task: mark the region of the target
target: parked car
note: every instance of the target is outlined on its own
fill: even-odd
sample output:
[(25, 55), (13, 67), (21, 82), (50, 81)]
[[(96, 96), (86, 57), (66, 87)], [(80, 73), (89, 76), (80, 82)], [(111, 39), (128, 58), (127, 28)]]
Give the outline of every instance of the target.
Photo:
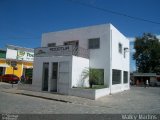
[(18, 83), (19, 79), (20, 81), (19, 77), (13, 74), (6, 74), (1, 77), (2, 82), (16, 83)]
[(0, 74), (0, 82), (3, 81), (1, 80), (2, 76)]
[(150, 86), (160, 86), (160, 81), (156, 80), (155, 81), (151, 81), (150, 84)]

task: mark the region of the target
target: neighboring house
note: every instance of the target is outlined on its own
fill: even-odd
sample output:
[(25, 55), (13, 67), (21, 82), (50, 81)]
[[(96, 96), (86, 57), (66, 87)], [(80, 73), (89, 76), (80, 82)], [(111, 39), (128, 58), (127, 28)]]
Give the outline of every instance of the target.
[(131, 76), (131, 79), (133, 83), (133, 85), (139, 85), (140, 86), (145, 84), (146, 80), (148, 80), (150, 85), (153, 86), (154, 86), (154, 83), (155, 85), (158, 80), (159, 82), (159, 77), (160, 79), (159, 75), (158, 75), (155, 73), (133, 73), (129, 76)]
[(6, 73), (5, 72), (6, 67), (8, 67), (7, 63), (6, 65), (6, 59), (5, 61), (6, 55), (6, 50), (0, 49), (0, 76), (1, 76)]
[[(24, 74), (25, 75), (29, 74), (28, 73), (32, 75), (33, 67), (34, 53), (34, 49), (26, 48), (21, 47), (12, 45), (7, 45), (7, 49), (5, 50), (0, 50), (0, 73), (1, 73), (0, 75), (7, 74), (14, 74), (18, 76), (19, 77), (20, 77)], [(13, 67), (14, 65), (14, 69)]]
[(42, 36), (41, 48), (36, 48), (35, 51), (34, 67), (33, 72), (33, 81), (32, 86), (34, 90), (43, 91), (54, 91), (59, 93), (72, 95), (74, 91), (72, 88), (84, 86), (88, 86), (88, 80), (84, 81), (81, 80), (82, 76), (82, 71), (86, 68), (99, 69), (104, 75), (102, 80), (104, 84), (108, 89), (108, 93), (114, 93), (125, 90), (129, 90), (129, 50), (129, 40), (121, 33), (111, 24), (101, 24), (103, 25), (98, 25), (67, 30), (47, 33), (44, 33)]

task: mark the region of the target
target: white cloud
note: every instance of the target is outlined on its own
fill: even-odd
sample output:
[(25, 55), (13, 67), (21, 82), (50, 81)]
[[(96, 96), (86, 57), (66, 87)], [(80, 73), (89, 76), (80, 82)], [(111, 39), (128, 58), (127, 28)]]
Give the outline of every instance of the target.
[(157, 38), (160, 39), (160, 35), (156, 35)]
[(135, 52), (134, 45), (135, 44), (130, 44), (130, 52), (131, 54)]
[(130, 42), (134, 42), (135, 40), (135, 38), (133, 37), (128, 37), (128, 38)]
[(131, 53), (135, 53), (135, 49), (130, 49), (130, 51)]

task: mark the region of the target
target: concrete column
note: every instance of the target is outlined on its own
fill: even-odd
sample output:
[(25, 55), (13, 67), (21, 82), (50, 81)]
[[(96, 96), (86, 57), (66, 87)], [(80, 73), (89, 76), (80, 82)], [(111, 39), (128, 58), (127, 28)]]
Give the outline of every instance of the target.
[(109, 77), (110, 75), (109, 80), (110, 95), (112, 92), (112, 31), (110, 26), (110, 72)]
[(123, 70), (121, 70), (121, 90), (123, 91), (124, 90), (124, 86), (123, 85), (124, 83), (123, 78), (124, 80), (123, 75)]
[(51, 92), (52, 86), (52, 81), (51, 83), (52, 78), (51, 80), (52, 76), (52, 62), (49, 62), (49, 70), (48, 75), (49, 73), (48, 78), (48, 92)]

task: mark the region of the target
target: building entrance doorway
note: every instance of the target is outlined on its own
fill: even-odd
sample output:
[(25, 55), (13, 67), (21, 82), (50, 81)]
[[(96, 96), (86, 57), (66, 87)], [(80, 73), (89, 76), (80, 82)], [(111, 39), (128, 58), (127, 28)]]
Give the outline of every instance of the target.
[(4, 67), (0, 67), (0, 76), (4, 75), (5, 73), (5, 68)]
[(48, 82), (49, 68), (49, 63), (43, 63), (43, 72), (42, 76), (43, 74), (42, 87), (43, 92), (44, 91), (48, 91)]
[(53, 92), (57, 92), (57, 86), (58, 72), (58, 62), (53, 62), (52, 65), (52, 73), (51, 86), (51, 91)]

